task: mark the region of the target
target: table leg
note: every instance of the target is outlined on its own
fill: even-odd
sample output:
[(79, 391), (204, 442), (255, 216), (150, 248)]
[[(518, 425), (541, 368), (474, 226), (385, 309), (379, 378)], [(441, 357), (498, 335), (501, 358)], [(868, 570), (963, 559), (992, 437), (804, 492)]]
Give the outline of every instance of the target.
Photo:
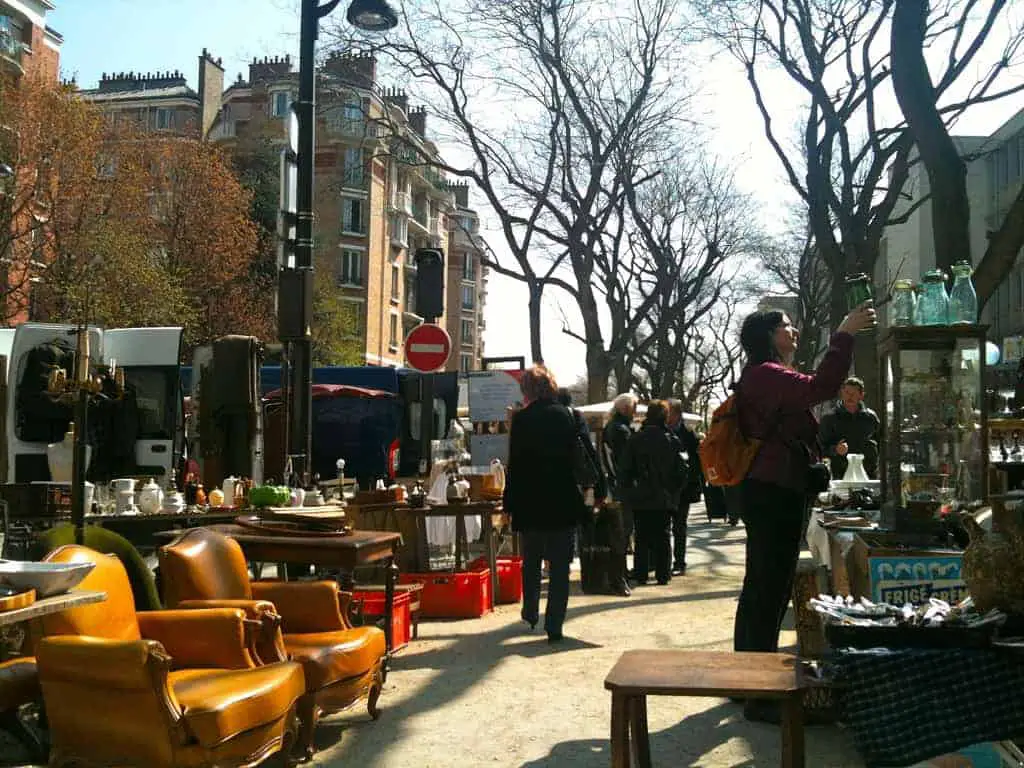
[(630, 768), (630, 753), (628, 711), (629, 701), (627, 696), (613, 692), (612, 697), (610, 747), (612, 768)]
[(463, 567), (463, 558), (467, 555), (468, 544), (464, 514), (459, 513), (455, 515), (456, 520), (455, 543), (455, 569), (458, 573)]
[(639, 695), (630, 697), (628, 704), (628, 713), (631, 736), (632, 754), (637, 768), (651, 768), (651, 763), (646, 703), (646, 696)]
[(499, 586), (499, 581), (497, 565), (497, 548), (495, 542), (494, 530), (490, 520), (490, 513), (483, 516), (486, 529), (485, 538), (487, 549), (487, 559), (491, 574), (491, 607), (493, 608), (497, 601)]
[(781, 766), (785, 768), (805, 768), (803, 715), (802, 706), (802, 695), (800, 691), (783, 700), (782, 705), (781, 734), (782, 743)]
[(385, 596), (385, 624), (384, 628), (386, 644), (386, 655), (383, 672), (385, 681), (390, 662), (393, 646), (392, 628), (393, 624), (393, 611), (395, 587), (398, 569), (395, 563), (395, 558), (393, 553), (386, 561)]

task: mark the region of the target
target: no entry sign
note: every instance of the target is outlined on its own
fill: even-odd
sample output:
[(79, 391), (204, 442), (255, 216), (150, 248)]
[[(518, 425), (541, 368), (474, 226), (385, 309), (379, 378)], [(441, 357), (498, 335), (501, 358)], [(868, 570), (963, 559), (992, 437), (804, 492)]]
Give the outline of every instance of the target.
[(451, 350), (451, 340), (445, 329), (435, 324), (424, 323), (416, 327), (409, 333), (404, 345), (406, 362), (411, 367), (422, 372), (431, 372), (443, 367), (447, 363)]

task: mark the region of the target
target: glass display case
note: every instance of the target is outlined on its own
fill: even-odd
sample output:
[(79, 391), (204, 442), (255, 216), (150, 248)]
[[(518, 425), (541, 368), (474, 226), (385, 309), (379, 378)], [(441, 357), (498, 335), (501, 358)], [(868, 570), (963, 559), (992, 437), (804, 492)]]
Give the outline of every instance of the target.
[(879, 343), (880, 379), (883, 395), (880, 476), (884, 501), (894, 501), (901, 507), (962, 501), (987, 500), (989, 458), (987, 420), (984, 390), (986, 326), (963, 324), (950, 326), (893, 327), (884, 334)]

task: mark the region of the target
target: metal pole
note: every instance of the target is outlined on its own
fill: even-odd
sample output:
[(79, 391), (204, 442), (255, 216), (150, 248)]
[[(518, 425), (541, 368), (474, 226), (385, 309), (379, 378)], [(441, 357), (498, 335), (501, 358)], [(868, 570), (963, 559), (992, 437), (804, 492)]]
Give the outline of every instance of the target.
[[(73, 442), (71, 503), (72, 507), (72, 520), (76, 544), (83, 545), (86, 514), (85, 503), (87, 423), (89, 392), (78, 382), (79, 388), (76, 394), (74, 413), (75, 431)], [(88, 365), (88, 360), (78, 361), (79, 365)], [(88, 328), (81, 332), (88, 333)]]

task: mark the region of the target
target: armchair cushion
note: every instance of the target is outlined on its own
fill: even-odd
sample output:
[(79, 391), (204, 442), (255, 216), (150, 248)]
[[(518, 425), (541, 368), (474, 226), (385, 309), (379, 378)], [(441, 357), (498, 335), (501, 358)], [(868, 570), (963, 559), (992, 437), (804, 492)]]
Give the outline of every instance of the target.
[(247, 669), (256, 666), (248, 649), (244, 611), (237, 609), (217, 609), (152, 611), (138, 614), (139, 628), (143, 637), (160, 642), (171, 657), (174, 669), (193, 668)]
[(339, 591), (336, 583), (331, 581), (288, 582), (267, 580), (251, 582), (252, 597), (273, 603), (282, 619), (282, 631), (286, 634), (319, 633), (345, 630), (349, 628), (342, 616), (339, 603)]
[(34, 657), (19, 657), (0, 663), (0, 714), (9, 712), (39, 697), (40, 693), (37, 672), (37, 665)]
[(286, 715), (295, 702), (306, 690), (301, 666), (292, 662), (282, 662), (248, 670), (184, 670), (171, 673), (169, 679), (176, 698), (183, 708), (185, 725), (203, 747), (211, 748), (240, 733), (275, 721)]
[(285, 634), (285, 647), (294, 660), (301, 663), (305, 672), (307, 689), (318, 690), (334, 683), (364, 674), (374, 667), (386, 653), (385, 634), (377, 627), (361, 627), (353, 629), (331, 632)]
[(186, 532), (173, 542), (158, 550), (165, 604), (172, 609), (184, 600), (203, 599), (249, 599), (253, 597), (249, 587), (249, 576), (244, 555), (239, 545), (234, 539), (204, 528), (197, 528)]

